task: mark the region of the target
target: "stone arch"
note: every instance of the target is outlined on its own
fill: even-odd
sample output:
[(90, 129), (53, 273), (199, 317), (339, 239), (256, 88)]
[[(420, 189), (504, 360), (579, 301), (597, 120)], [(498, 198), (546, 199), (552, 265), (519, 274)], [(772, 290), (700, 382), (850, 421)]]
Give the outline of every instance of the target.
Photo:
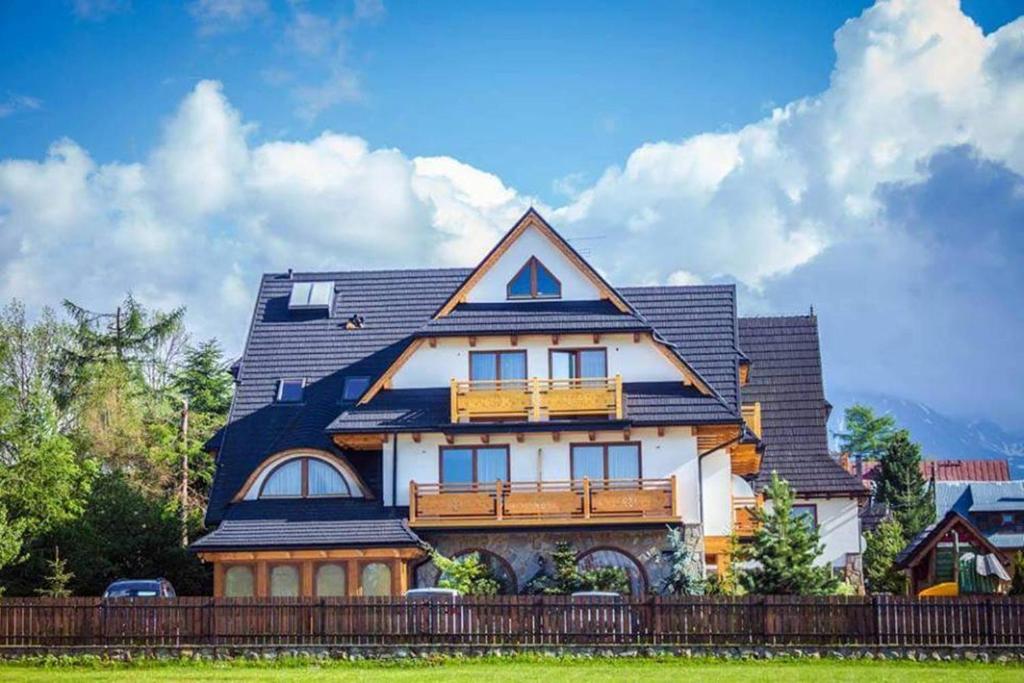
[[(502, 593), (513, 595), (518, 593), (518, 580), (511, 564), (504, 558), (493, 551), (478, 547), (468, 547), (451, 554), (451, 558), (456, 558), (473, 553), (478, 553), (483, 561), (487, 562), (503, 587)], [(436, 580), (441, 580), (439, 572)]]
[(584, 569), (599, 567), (617, 567), (625, 570), (629, 579), (631, 594), (636, 596), (645, 594), (650, 586), (650, 579), (644, 566), (637, 558), (627, 551), (619, 547), (607, 545), (590, 548), (578, 554), (577, 559), (577, 566)]

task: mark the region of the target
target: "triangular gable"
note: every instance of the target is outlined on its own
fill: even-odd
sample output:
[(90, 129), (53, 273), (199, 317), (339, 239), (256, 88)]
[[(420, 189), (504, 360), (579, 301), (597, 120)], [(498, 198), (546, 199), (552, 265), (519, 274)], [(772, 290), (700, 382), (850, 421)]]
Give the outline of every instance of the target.
[(918, 563), (955, 528), (959, 528), (965, 534), (964, 541), (977, 542), (987, 554), (995, 554), (998, 558), (1003, 555), (988, 539), (983, 532), (979, 529), (967, 518), (955, 511), (951, 510), (941, 520), (922, 532), (905, 547), (893, 564), (900, 569), (912, 567)]
[[(501, 239), (446, 302), (440, 307), (433, 317), (438, 318), (448, 315), (458, 304), (466, 301), (470, 292), (522, 236), (531, 229), (535, 230), (550, 242), (553, 247), (594, 287), (600, 297), (609, 301), (621, 311), (625, 313), (634, 313), (633, 309), (597, 271), (556, 231), (531, 207)], [(516, 265), (516, 270), (524, 264), (520, 263)]]

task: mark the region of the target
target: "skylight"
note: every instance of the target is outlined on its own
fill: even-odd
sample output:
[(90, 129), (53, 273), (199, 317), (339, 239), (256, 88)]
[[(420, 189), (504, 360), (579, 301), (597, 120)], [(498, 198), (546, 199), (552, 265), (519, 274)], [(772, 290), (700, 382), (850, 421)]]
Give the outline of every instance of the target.
[(334, 286), (333, 281), (319, 281), (317, 282), (297, 282), (293, 284), (289, 301), (289, 310), (307, 310), (330, 309), (333, 300)]
[(283, 379), (279, 381), (277, 401), (283, 403), (293, 403), (302, 401), (305, 383), (305, 379)]

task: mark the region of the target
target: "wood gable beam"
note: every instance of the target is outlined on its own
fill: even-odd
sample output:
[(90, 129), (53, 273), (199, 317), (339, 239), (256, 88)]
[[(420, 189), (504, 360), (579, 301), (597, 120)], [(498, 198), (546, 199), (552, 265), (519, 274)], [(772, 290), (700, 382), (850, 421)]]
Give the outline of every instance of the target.
[(434, 317), (439, 318), (448, 315), (456, 306), (464, 301), (468, 293), (505, 253), (518, 238), (530, 227), (537, 229), (544, 236), (575, 266), (587, 277), (599, 292), (621, 312), (626, 313), (633, 312), (628, 304), (616, 293), (604, 281), (589, 264), (580, 257), (540, 216), (535, 210), (531, 208), (484, 259), (459, 288), (438, 311)]
[(424, 340), (421, 337), (413, 340), (399, 356), (387, 369), (367, 391), (359, 401), (357, 405), (363, 405), (369, 402), (382, 389), (389, 385), (393, 376), (422, 345)]

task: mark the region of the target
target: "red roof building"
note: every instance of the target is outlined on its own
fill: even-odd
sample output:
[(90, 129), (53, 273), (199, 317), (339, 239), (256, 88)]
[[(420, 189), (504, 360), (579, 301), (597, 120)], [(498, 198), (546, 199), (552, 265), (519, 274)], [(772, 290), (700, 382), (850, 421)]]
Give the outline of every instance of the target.
[[(922, 475), (927, 479), (938, 481), (1011, 481), (1008, 461), (1004, 459), (960, 460), (923, 460), (920, 467)], [(879, 461), (863, 462), (863, 481), (874, 482), (879, 474), (878, 469), (880, 465)], [(852, 474), (856, 474), (856, 462), (843, 453), (841, 461)]]

